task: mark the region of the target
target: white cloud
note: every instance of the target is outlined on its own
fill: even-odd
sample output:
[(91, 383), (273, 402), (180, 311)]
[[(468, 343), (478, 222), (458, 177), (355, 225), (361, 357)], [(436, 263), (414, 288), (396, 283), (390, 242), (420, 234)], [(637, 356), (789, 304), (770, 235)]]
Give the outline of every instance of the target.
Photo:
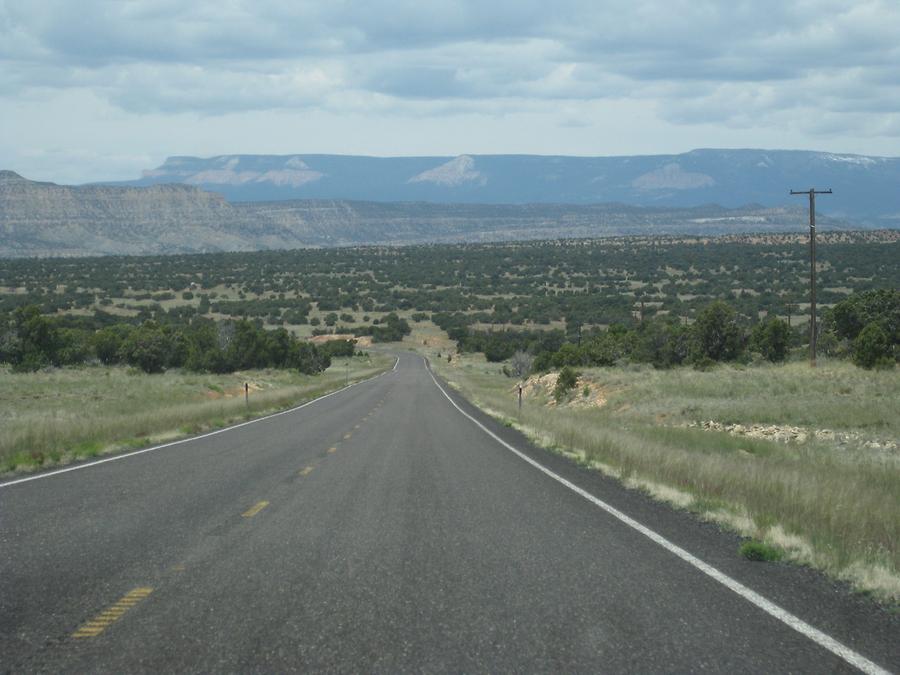
[[(655, 138), (678, 129), (678, 146), (713, 145), (707, 138), (740, 139), (742, 145), (763, 145), (782, 138), (797, 138), (790, 147), (824, 145), (823, 149), (864, 152), (874, 146), (900, 155), (896, 101), (900, 100), (900, 7), (894, 0), (820, 0), (719, 2), (715, 0), (560, 0), (551, 4), (530, 0), (397, 2), (374, 0), (365, 3), (261, 0), (129, 1), (0, 0), (0, 102), (9, 110), (30, 110), (39, 103), (64, 118), (70, 92), (96, 104), (95, 115), (110, 108), (124, 112), (122, 124), (137, 136), (149, 118), (182, 125), (185, 117), (221, 119), (235, 136), (262, 138), (260, 130), (240, 126), (244, 119), (327, 116), (336, 121), (332, 145), (342, 143), (339, 121), (350, 120), (375, 134), (379, 125), (390, 127), (389, 117), (407, 119), (424, 155), (441, 143), (424, 139), (424, 131), (461, 116), (475, 116), (483, 126), (478, 135), (491, 139), (485, 120), (537, 115), (562, 152), (572, 135), (589, 128), (597, 111), (641, 110)], [(0, 147), (16, 148), (20, 138), (38, 139), (40, 131), (30, 118), (13, 118), (18, 131), (0, 130)], [(535, 151), (536, 139), (525, 133), (519, 152)], [(488, 146), (455, 148), (450, 154), (487, 151)], [(127, 156), (144, 156), (149, 148), (143, 146)], [(603, 144), (594, 140), (594, 152), (603, 152)]]

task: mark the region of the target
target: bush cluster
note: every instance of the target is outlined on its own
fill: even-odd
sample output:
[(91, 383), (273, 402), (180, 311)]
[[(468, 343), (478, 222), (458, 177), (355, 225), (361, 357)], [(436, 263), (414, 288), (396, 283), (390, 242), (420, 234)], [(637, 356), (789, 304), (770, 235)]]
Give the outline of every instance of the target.
[(900, 359), (900, 290), (881, 289), (856, 294), (837, 304), (825, 316), (825, 326), (831, 340), (826, 343), (836, 353), (850, 355), (855, 364), (865, 368), (890, 367)]
[(0, 319), (0, 362), (10, 363), (17, 371), (32, 371), (47, 366), (60, 366), (84, 363), (95, 359), (105, 364), (128, 364), (151, 374), (177, 367), (188, 370), (222, 373), (251, 368), (291, 368), (307, 374), (320, 373), (329, 366), (331, 355), (347, 348), (340, 344), (323, 348), (299, 340), (282, 328), (266, 331), (259, 324), (244, 320), (217, 323), (208, 319), (194, 316), (188, 323), (176, 324), (146, 320), (139, 324), (115, 323), (96, 329), (63, 327), (59, 319), (42, 315), (36, 306), (25, 306)]
[[(792, 346), (798, 346), (803, 340), (803, 329), (793, 330), (783, 320), (773, 317), (754, 322), (740, 314), (725, 301), (715, 301), (701, 310), (692, 324), (686, 324), (676, 318), (656, 317), (632, 327), (617, 323), (604, 330), (594, 330), (585, 334), (573, 331), (568, 336), (562, 331), (519, 330), (483, 331), (472, 330), (464, 314), (436, 314), (433, 319), (456, 341), (459, 352), (482, 352), (489, 362), (505, 361), (520, 351), (534, 356), (533, 367), (537, 371), (580, 366), (609, 366), (625, 361), (651, 364), (659, 369), (688, 364), (702, 369), (718, 363), (750, 360), (754, 354), (773, 363), (786, 360)], [(831, 355), (846, 355), (863, 368), (891, 367), (900, 357), (900, 291), (876, 290), (854, 295), (839, 303), (826, 313), (819, 345)]]
[(351, 331), (354, 336), (371, 336), (374, 342), (378, 343), (393, 342), (401, 341), (403, 337), (411, 333), (411, 328), (406, 320), (398, 317), (396, 313), (391, 312), (379, 321), (378, 319), (371, 325), (356, 327)]

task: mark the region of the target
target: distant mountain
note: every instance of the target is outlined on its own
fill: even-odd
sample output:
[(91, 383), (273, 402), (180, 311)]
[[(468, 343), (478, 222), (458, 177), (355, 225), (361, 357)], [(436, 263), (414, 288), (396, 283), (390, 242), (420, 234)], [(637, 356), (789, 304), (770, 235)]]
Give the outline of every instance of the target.
[[(65, 186), (28, 180), (11, 171), (0, 171), (0, 257), (179, 253), (273, 249), (364, 244), (405, 244), (435, 242), (469, 242), (627, 235), (697, 234), (704, 235), (756, 232), (804, 232), (808, 217), (803, 203), (786, 208), (747, 207), (736, 209), (708, 206), (687, 208), (637, 207), (620, 204), (569, 205), (549, 204), (512, 205), (310, 200), (229, 203), (222, 196), (194, 186), (171, 184), (142, 187), (102, 186)], [(472, 166), (462, 162), (439, 174), (425, 168), (423, 181), (477, 182)], [(819, 223), (821, 229), (850, 229), (852, 224), (824, 216)]]
[(401, 157), (387, 158), (329, 155), (231, 155), (208, 158), (170, 157), (160, 167), (145, 172), (142, 178), (119, 185), (145, 186), (173, 182), (197, 186), (223, 194), (229, 201), (269, 201), (291, 199), (323, 199), (504, 204), (549, 203), (582, 204), (618, 202), (635, 206), (690, 207), (713, 203), (732, 208), (752, 203), (772, 207), (800, 203), (802, 198), (788, 196), (789, 189), (832, 188), (834, 195), (818, 200), (820, 212), (877, 226), (900, 227), (900, 159), (804, 151), (707, 149), (676, 155), (604, 157), (505, 155), (463, 155), (456, 157)]

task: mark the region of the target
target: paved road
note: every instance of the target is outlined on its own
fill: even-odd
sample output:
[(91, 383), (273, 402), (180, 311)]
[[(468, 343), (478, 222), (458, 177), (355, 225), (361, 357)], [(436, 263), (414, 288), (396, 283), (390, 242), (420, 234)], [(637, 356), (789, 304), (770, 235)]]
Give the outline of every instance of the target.
[[(0, 488), (0, 672), (318, 671), (359, 672), (448, 671), (659, 672), (854, 672), (850, 663), (772, 616), (518, 456), (461, 413), (437, 386), (420, 357), (403, 353), (396, 370), (300, 409), (209, 437), (86, 468)], [(736, 556), (736, 539), (530, 446), (513, 431), (496, 425), (453, 395), (459, 406), (495, 434), (582, 489), (612, 505), (886, 669), (899, 669), (900, 620), (805, 569), (747, 562)]]

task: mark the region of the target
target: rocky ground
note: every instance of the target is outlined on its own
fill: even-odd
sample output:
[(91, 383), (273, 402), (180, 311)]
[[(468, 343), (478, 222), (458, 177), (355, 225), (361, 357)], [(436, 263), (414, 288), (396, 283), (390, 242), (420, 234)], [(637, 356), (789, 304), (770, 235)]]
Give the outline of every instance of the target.
[(734, 435), (768, 440), (785, 443), (802, 443), (812, 440), (816, 440), (828, 442), (841, 446), (855, 446), (869, 449), (895, 451), (899, 449), (896, 440), (884, 439), (873, 439), (857, 432), (843, 432), (826, 429), (813, 429), (805, 427), (782, 425), (748, 424), (727, 424), (711, 420), (690, 422), (685, 426), (707, 430), (724, 432)]
[[(598, 408), (606, 405), (609, 392), (604, 387), (593, 381), (584, 377), (579, 377), (576, 384), (567, 397), (560, 404), (570, 407), (583, 408)], [(526, 399), (537, 397), (546, 397), (550, 399), (545, 403), (549, 407), (554, 407), (558, 405), (553, 395), (558, 379), (558, 373), (552, 373), (530, 376), (521, 383), (523, 396)], [(511, 390), (514, 394), (518, 393), (518, 383)]]

